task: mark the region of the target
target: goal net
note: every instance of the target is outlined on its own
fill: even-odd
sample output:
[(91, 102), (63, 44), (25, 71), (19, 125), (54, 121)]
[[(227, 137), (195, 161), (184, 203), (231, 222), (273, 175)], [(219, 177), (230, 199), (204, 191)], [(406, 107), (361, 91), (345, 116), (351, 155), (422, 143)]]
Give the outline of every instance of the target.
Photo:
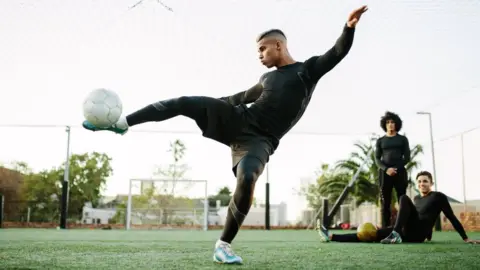
[(199, 229), (208, 230), (208, 205), (207, 184), (207, 180), (178, 180), (156, 179), (130, 179), (126, 218), (126, 229)]

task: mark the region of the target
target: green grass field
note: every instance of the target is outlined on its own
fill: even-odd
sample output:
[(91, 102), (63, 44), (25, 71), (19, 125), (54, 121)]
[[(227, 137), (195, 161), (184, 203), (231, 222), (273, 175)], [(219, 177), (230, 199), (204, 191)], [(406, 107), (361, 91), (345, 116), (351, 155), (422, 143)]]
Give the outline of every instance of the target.
[[(5, 229), (0, 231), (0, 269), (146, 269), (221, 269), (225, 268), (258, 269), (382, 269), (480, 269), (480, 245), (471, 245), (463, 243), (456, 232), (435, 233), (433, 243), (389, 245), (358, 243), (345, 244), (339, 243), (319, 243), (315, 231), (241, 231), (233, 246), (236, 252), (243, 257), (245, 264), (241, 266), (216, 265), (212, 261), (213, 244), (219, 235), (220, 231), (133, 231), (111, 230), (79, 230)], [(480, 239), (480, 234), (469, 233), (471, 239)]]

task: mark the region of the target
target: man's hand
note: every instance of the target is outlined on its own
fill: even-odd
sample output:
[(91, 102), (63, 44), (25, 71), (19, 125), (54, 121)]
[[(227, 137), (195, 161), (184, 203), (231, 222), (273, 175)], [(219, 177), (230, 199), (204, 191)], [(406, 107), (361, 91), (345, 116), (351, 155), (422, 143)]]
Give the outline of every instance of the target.
[(392, 176), (396, 174), (397, 173), (397, 169), (395, 168), (389, 168), (386, 170), (386, 174), (390, 176)]
[(365, 13), (368, 9), (369, 8), (365, 5), (353, 11), (349, 16), (347, 22), (347, 26), (350, 28), (355, 28), (356, 25), (360, 19), (363, 13)]
[(466, 243), (475, 244), (480, 244), (480, 241), (478, 240), (474, 240), (466, 239), (464, 240)]

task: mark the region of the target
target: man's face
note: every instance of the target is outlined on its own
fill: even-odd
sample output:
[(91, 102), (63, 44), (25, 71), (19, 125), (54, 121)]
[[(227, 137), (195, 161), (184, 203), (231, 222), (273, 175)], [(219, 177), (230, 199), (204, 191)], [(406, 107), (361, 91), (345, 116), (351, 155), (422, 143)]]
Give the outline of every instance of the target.
[(389, 119), (388, 121), (387, 119), (386, 126), (387, 131), (394, 131), (396, 130), (395, 126), (395, 122), (393, 120)]
[(280, 43), (274, 40), (270, 40), (266, 39), (267, 40), (262, 40), (257, 43), (258, 52), (259, 54), (259, 58), (262, 64), (264, 65), (268, 68), (274, 67), (277, 63), (280, 56)]
[(420, 192), (420, 193), (424, 194), (428, 194), (431, 191), (432, 187), (432, 181), (429, 177), (425, 175), (422, 175), (417, 178), (417, 185)]

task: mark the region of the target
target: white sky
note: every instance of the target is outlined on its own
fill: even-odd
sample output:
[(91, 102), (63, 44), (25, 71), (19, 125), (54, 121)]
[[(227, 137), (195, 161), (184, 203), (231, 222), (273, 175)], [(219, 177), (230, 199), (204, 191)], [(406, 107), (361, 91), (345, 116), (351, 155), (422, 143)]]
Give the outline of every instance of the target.
[[(432, 170), (427, 117), (414, 114), (419, 110), (430, 110), (433, 115), (434, 135), (436, 141), (480, 125), (478, 104), (480, 79), (478, 72), (480, 42), (478, 38), (480, 3), (473, 1), (330, 1), (244, 0), (163, 1), (175, 11), (168, 12), (154, 0), (148, 0), (133, 10), (127, 11), (137, 0), (34, 0), (16, 1), (0, 0), (0, 92), (0, 125), (79, 125), (83, 119), (81, 106), (84, 97), (94, 88), (105, 87), (118, 92), (124, 104), (126, 114), (155, 101), (182, 95), (204, 95), (218, 97), (239, 92), (253, 85), (266, 69), (258, 62), (254, 39), (259, 32), (273, 27), (283, 29), (289, 38), (290, 50), (298, 62), (323, 53), (332, 46), (339, 35), (350, 11), (363, 4), (368, 4), (370, 9), (358, 25), (353, 47), (346, 59), (320, 81), (307, 112), (292, 132), (283, 139), (277, 152), (272, 156), (269, 171), (272, 204), (286, 201), (289, 205), (289, 218), (295, 218), (300, 207), (292, 189), (299, 188), (301, 177), (312, 177), (322, 162), (333, 162), (349, 155), (354, 141), (368, 138), (365, 133), (380, 132), (379, 119), (386, 109), (399, 113), (404, 121), (404, 129), (412, 144), (424, 144), (423, 169)], [(236, 187), (228, 148), (202, 137), (192, 120), (177, 118), (170, 121), (135, 127), (124, 137), (108, 133), (91, 133), (78, 128), (72, 128), (71, 152), (78, 153), (95, 150), (108, 153), (113, 159), (114, 174), (109, 180), (105, 194), (127, 193), (129, 177), (150, 177), (154, 166), (171, 161), (167, 151), (169, 142), (177, 138), (182, 139), (188, 148), (186, 159), (191, 169), (188, 175), (191, 179), (207, 179), (209, 192), (214, 193), (222, 186)], [(58, 165), (65, 160), (66, 134), (63, 128), (22, 128), (0, 127), (0, 161), (24, 160), (37, 170)], [(435, 149), (439, 189), (452, 197), (463, 199), (460, 138), (455, 137), (437, 143)], [(476, 173), (477, 157), (480, 150), (479, 129), (465, 135), (465, 173), (467, 199), (480, 199), (480, 182)], [(257, 184), (256, 197), (261, 201), (264, 197), (265, 172)], [(190, 131), (190, 134), (146, 133), (138, 130)], [(324, 136), (302, 135), (301, 132), (351, 134)]]

